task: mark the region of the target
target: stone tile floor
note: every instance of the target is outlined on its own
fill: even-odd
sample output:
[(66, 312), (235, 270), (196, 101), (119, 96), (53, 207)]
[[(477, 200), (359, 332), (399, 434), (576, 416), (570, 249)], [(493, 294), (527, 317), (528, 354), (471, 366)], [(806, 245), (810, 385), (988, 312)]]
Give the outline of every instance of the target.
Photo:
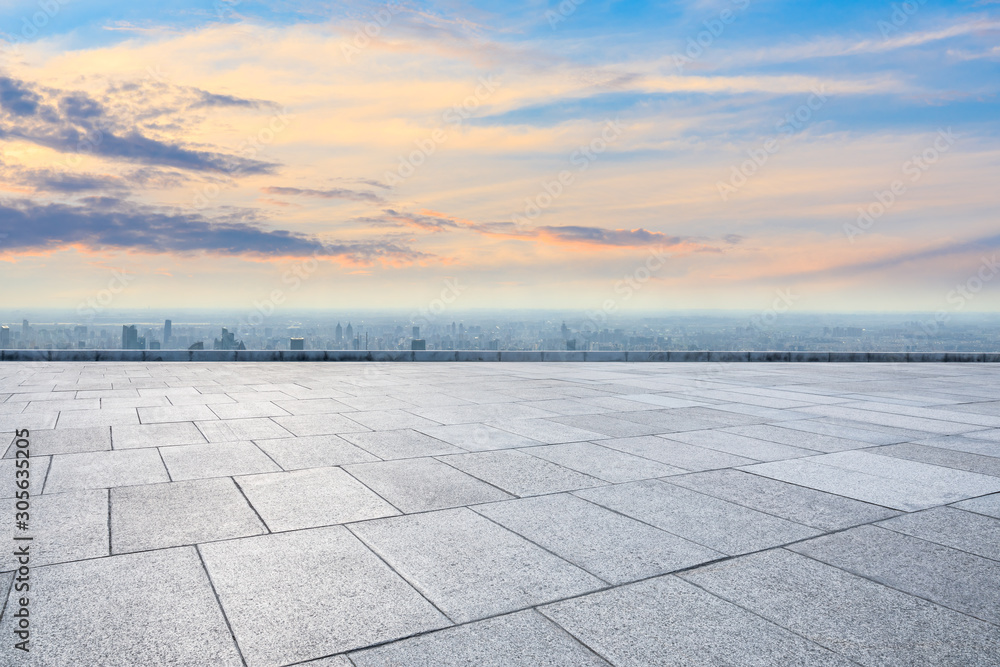
[[(999, 665), (1000, 655), (1000, 366), (990, 364), (510, 363), (2, 363), (0, 367), (0, 435), (6, 454), (0, 462), (1, 588), (10, 592), (0, 620), (0, 665), (158, 665), (339, 666), (412, 665)], [(14, 534), (31, 536), (30, 657), (14, 649)], [(14, 429), (30, 429), (32, 504), (28, 533), (14, 530)]]

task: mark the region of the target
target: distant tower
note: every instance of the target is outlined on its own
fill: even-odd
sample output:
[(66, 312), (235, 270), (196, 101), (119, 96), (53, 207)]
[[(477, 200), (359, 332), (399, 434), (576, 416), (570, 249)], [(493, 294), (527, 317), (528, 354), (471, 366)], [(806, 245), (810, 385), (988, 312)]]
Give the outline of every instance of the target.
[(347, 339), (352, 340), (354, 337), (354, 331), (351, 323), (349, 322), (345, 331), (346, 337)]
[(335, 339), (338, 343), (342, 342), (343, 338), (343, 329), (339, 321), (335, 330)]
[(0, 329), (0, 348), (5, 349), (10, 347), (10, 328), (7, 326), (2, 326)]
[(126, 350), (136, 349), (138, 340), (138, 335), (136, 327), (133, 325), (123, 325), (121, 344), (121, 349)]
[(29, 322), (25, 318), (22, 322), (22, 341), (27, 341), (29, 334)]
[(165, 322), (164, 327), (163, 342), (164, 346), (168, 345), (171, 339), (172, 335), (172, 322), (169, 318)]
[(304, 338), (300, 337), (291, 337), (289, 349), (294, 351), (297, 350), (304, 350)]

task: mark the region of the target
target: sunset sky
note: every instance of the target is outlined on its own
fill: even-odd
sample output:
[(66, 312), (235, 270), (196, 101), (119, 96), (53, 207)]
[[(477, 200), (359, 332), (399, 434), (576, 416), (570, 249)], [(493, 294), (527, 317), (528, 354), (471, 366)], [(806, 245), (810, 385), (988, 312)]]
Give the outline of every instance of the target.
[(957, 309), (948, 295), (960, 285), (979, 285), (960, 306), (965, 312), (1000, 309), (1000, 32), (1000, 2), (817, 2), (782, 0), (411, 2), (376, 4), (296, 1), (134, 2), (0, 1), (0, 307), (74, 307), (125, 272), (129, 284), (116, 295), (115, 307), (240, 307), (279, 291), (288, 307), (418, 308), (458, 281), (461, 307), (595, 308), (612, 298), (624, 309), (764, 308), (788, 290), (802, 311)]

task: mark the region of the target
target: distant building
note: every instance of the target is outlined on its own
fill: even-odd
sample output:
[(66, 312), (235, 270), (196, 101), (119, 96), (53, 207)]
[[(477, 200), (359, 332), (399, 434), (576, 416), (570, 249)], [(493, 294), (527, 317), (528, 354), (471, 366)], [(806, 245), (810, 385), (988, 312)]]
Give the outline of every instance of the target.
[(161, 343), (158, 341), (151, 341), (149, 344), (149, 349), (152, 350), (160, 350), (161, 348)]
[(354, 336), (354, 331), (351, 323), (349, 322), (345, 331), (346, 338), (349, 340), (353, 340)]
[(343, 340), (343, 329), (338, 321), (335, 331), (335, 338), (336, 342), (341, 343)]
[(291, 337), (290, 342), (289, 349), (293, 351), (300, 350), (304, 350), (304, 345), (305, 339), (301, 337)]
[(417, 351), (421, 351), (426, 350), (426, 339), (413, 339), (411, 342), (411, 350)]
[(235, 333), (229, 332), (227, 328), (222, 328), (221, 338), (214, 340), (213, 349), (218, 350), (245, 350), (246, 348), (243, 342), (235, 340)]
[(164, 324), (163, 345), (168, 346), (171, 340), (172, 336), (172, 322), (170, 319), (166, 319)]
[(189, 346), (188, 350), (193, 351), (204, 350), (204, 341), (199, 341)]
[(417, 339), (421, 338), (420, 337), (420, 327), (418, 326), (413, 326), (412, 329), (412, 338)]
[(0, 348), (4, 349), (9, 348), (11, 343), (10, 328), (7, 326), (2, 326), (0, 329)]
[(146, 348), (146, 338), (138, 336), (138, 329), (133, 325), (124, 325), (122, 332), (122, 350), (142, 350)]

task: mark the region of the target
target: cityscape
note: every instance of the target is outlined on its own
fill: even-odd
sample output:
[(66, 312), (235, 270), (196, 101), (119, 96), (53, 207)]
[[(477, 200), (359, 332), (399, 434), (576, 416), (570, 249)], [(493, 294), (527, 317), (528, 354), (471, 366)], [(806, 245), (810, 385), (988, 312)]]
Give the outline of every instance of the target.
[(203, 311), (158, 314), (155, 319), (147, 312), (125, 312), (83, 324), (60, 318), (59, 314), (40, 311), (7, 318), (0, 330), (0, 349), (195, 350), (500, 350), (658, 351), (681, 350), (917, 352), (1000, 352), (1000, 314), (952, 314), (945, 318), (934, 314), (817, 314), (785, 313), (775, 317), (729, 311), (599, 317), (592, 314), (541, 311), (509, 312), (474, 311), (442, 315), (435, 319), (404, 313), (338, 313), (302, 312), (256, 324), (241, 322), (238, 315)]

